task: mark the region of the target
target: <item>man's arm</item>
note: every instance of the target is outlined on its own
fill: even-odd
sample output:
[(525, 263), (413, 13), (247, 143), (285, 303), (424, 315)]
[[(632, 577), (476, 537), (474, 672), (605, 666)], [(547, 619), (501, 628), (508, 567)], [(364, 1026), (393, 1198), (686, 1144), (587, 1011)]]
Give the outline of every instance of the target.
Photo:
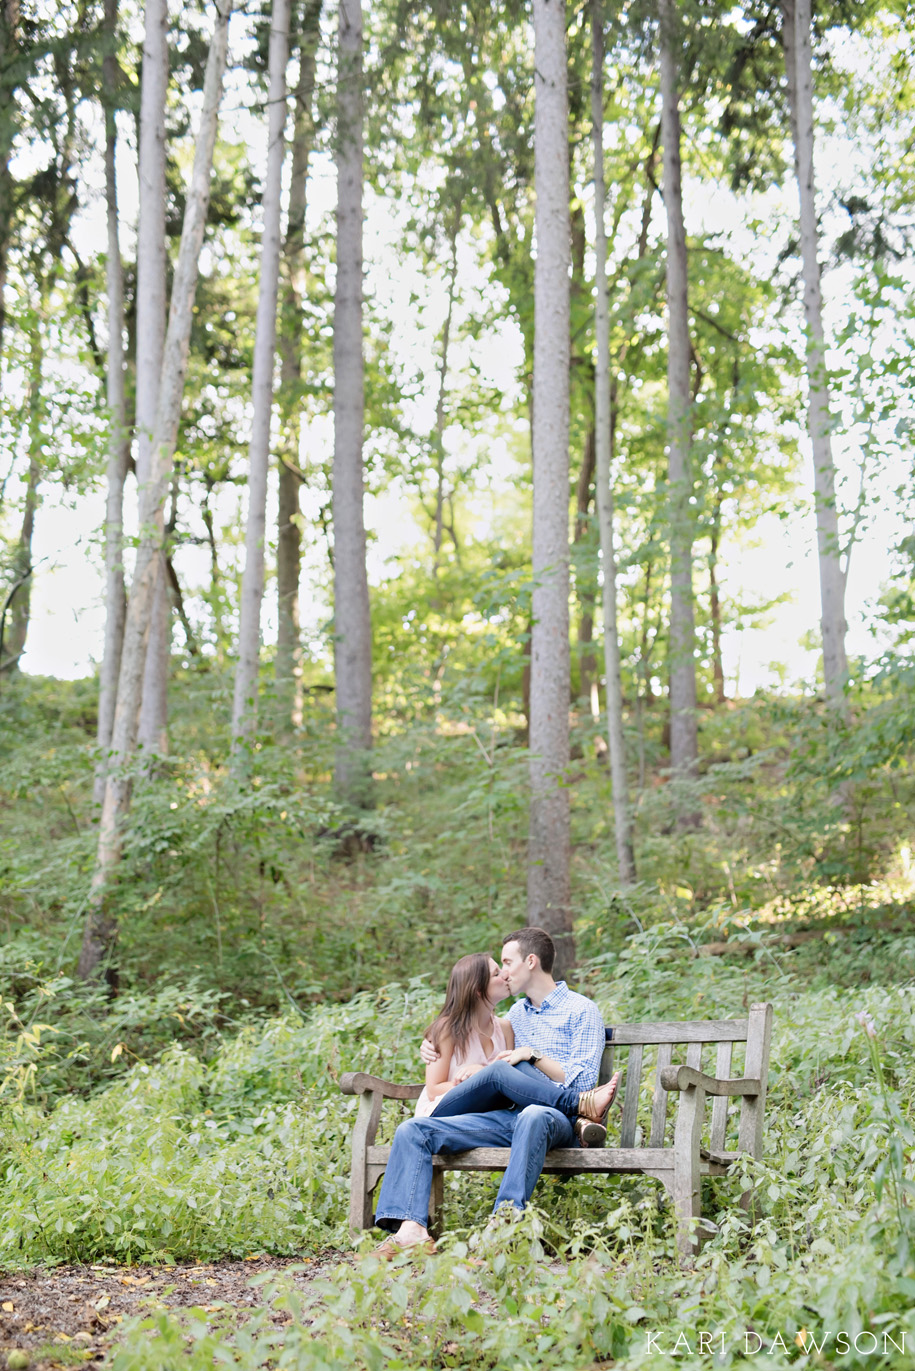
[(570, 1087), (578, 1085), (581, 1090), (591, 1089), (597, 1082), (602, 1055), (606, 1041), (605, 1028), (600, 1011), (592, 1001), (588, 1001), (571, 1027), (571, 1040), (568, 1050), (569, 1055), (565, 1063), (565, 1084)]

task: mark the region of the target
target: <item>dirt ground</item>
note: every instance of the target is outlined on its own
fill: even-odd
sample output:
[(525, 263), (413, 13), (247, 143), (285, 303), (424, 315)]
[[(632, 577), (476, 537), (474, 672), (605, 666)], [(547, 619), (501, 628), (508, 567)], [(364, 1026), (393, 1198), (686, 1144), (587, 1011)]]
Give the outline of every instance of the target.
[(331, 1252), (312, 1258), (281, 1258), (261, 1256), (203, 1264), (156, 1267), (66, 1266), (8, 1274), (0, 1271), (0, 1367), (5, 1368), (9, 1352), (18, 1349), (28, 1354), (33, 1371), (54, 1371), (79, 1365), (97, 1368), (118, 1341), (118, 1325), (127, 1318), (167, 1308), (230, 1306), (242, 1313), (264, 1303), (263, 1286), (250, 1287), (252, 1277), (299, 1266), (307, 1268), (292, 1274), (292, 1279), (304, 1289), (313, 1280), (324, 1275), (341, 1260), (341, 1253)]

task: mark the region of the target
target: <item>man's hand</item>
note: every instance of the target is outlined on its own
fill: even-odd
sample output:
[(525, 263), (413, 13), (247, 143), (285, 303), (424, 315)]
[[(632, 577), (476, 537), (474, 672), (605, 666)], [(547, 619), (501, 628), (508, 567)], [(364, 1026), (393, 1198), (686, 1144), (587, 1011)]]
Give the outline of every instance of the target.
[(468, 1063), (458, 1068), (454, 1076), (455, 1083), (461, 1083), (470, 1077), (483, 1069), (483, 1064)]
[(496, 1060), (504, 1060), (513, 1066), (531, 1060), (531, 1049), (529, 1045), (522, 1045), (513, 1049), (504, 1051), (498, 1054)]
[(420, 1054), (423, 1061), (426, 1065), (432, 1065), (440, 1059), (440, 1053), (435, 1047), (427, 1038), (423, 1038), (420, 1047)]

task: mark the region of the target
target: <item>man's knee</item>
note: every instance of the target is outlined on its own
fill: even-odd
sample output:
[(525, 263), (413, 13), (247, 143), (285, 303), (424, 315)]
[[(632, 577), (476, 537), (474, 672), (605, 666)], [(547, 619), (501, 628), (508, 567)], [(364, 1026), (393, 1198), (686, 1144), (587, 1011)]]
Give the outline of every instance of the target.
[(539, 1132), (553, 1130), (558, 1120), (565, 1118), (557, 1110), (550, 1106), (535, 1104), (531, 1104), (522, 1109), (518, 1117), (516, 1129), (521, 1129), (526, 1132)]
[(429, 1120), (425, 1118), (412, 1118), (402, 1122), (395, 1131), (393, 1145), (400, 1143), (401, 1146), (414, 1145), (423, 1145), (428, 1141), (429, 1125)]

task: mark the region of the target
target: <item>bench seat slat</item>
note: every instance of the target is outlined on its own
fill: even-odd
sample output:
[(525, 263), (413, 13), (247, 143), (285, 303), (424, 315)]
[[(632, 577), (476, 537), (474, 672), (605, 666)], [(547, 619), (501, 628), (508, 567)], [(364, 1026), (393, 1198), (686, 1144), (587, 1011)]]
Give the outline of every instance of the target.
[[(674, 1171), (674, 1149), (660, 1148), (562, 1148), (547, 1153), (543, 1169), (544, 1174), (577, 1173), (628, 1173)], [(459, 1153), (435, 1155), (432, 1165), (443, 1170), (501, 1171), (507, 1168), (510, 1158), (510, 1148), (478, 1148)], [(384, 1168), (389, 1158), (390, 1146), (372, 1146), (367, 1149), (367, 1164)], [(725, 1167), (741, 1154), (736, 1153), (719, 1153), (703, 1157), (703, 1162)]]

